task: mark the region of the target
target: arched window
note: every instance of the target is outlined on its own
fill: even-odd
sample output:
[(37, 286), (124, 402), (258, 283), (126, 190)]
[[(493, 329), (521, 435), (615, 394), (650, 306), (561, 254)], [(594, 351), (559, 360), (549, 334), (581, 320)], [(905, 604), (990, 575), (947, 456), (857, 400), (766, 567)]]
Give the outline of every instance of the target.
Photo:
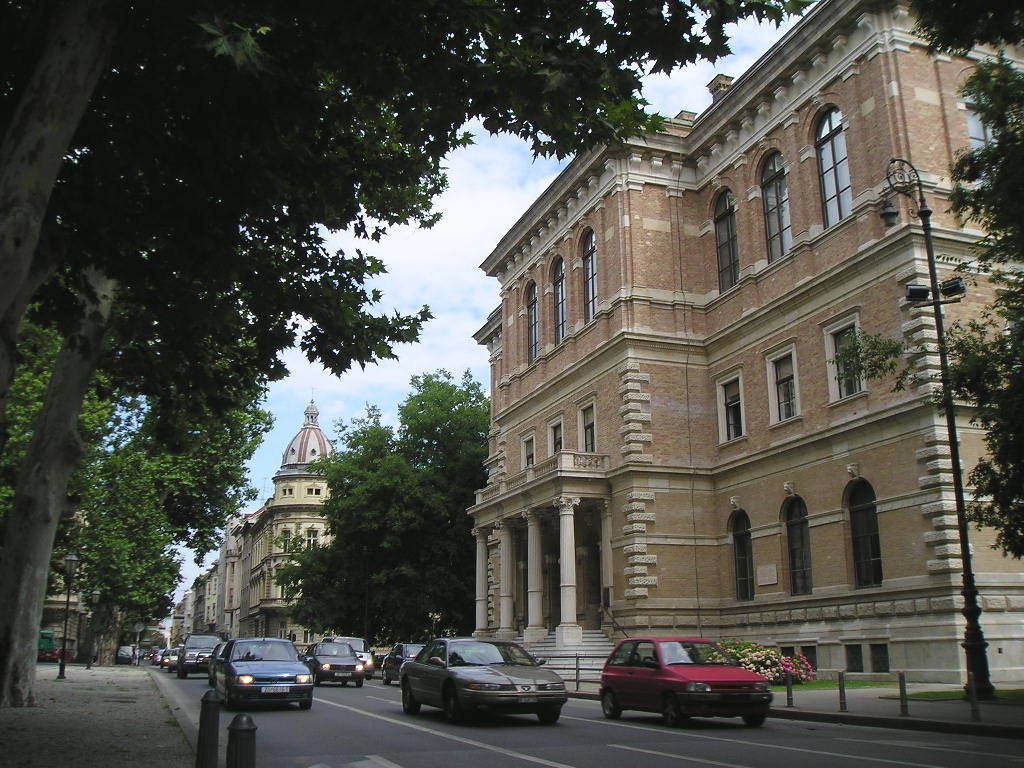
[(794, 496), (787, 501), (784, 507), (784, 518), (786, 526), (787, 544), (789, 559), (790, 583), (791, 595), (810, 594), (812, 590), (811, 573), (811, 552), (806, 505), (800, 496)]
[(565, 338), (567, 317), (566, 316), (566, 301), (564, 262), (559, 257), (555, 262), (553, 272), (553, 311), (555, 343), (559, 343)]
[(735, 203), (732, 193), (725, 189), (716, 200), (714, 220), (718, 262), (719, 282), (720, 291), (724, 291), (734, 286), (738, 281), (738, 247), (736, 230)]
[(596, 316), (597, 294), (596, 238), (593, 230), (588, 229), (583, 238), (582, 245), (584, 314), (585, 323), (590, 321)]
[(526, 292), (527, 334), (527, 350), (528, 362), (532, 362), (536, 360), (539, 352), (539, 319), (536, 284), (531, 282), (528, 286)]
[(841, 112), (834, 107), (819, 120), (816, 136), (816, 145), (821, 181), (821, 190), (825, 227), (831, 226), (850, 214), (852, 207), (852, 195), (847, 152)]
[(866, 481), (860, 480), (852, 488), (849, 495), (849, 504), (855, 578), (855, 586), (860, 587), (879, 586), (882, 581), (882, 569), (878, 521), (873, 488)]
[(768, 261), (772, 262), (789, 252), (792, 243), (788, 193), (783, 156), (778, 152), (773, 152), (766, 160), (762, 169), (761, 184), (768, 250)]
[(734, 516), (731, 525), (737, 600), (752, 600), (754, 596), (754, 587), (752, 547), (749, 518), (745, 512), (739, 511)]

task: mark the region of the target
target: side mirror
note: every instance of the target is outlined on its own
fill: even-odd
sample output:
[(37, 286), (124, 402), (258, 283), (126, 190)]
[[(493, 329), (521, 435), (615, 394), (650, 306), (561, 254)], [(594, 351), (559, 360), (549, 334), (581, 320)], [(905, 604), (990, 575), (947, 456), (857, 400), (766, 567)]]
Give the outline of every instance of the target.
[(659, 669), (660, 667), (657, 661), (649, 658), (642, 660), (642, 666), (646, 668), (653, 669)]
[(536, 659), (535, 659), (537, 666), (542, 666), (546, 664), (547, 660), (546, 658), (538, 658)]

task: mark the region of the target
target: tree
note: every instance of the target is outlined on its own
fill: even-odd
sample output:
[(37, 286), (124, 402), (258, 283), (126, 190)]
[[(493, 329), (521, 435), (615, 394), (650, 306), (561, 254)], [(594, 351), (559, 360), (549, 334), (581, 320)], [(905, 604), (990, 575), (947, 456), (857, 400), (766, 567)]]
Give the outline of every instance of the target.
[(281, 570), (278, 582), (295, 598), (291, 609), (294, 620), (321, 631), (338, 630), (384, 642), (423, 637), (435, 625), (450, 632), (465, 633), (473, 628), (475, 548), (465, 510), (474, 503), (476, 489), (484, 485), (490, 406), (479, 385), (466, 372), (458, 383), (445, 370), (412, 379), (413, 391), (400, 407), (397, 431), (382, 423), (380, 410), (370, 405), (366, 416), (341, 429), (342, 447), (322, 463), (331, 493), (323, 508), (331, 538), (326, 545), (296, 553), (294, 562)]
[(804, 6), (803, 0), (692, 4), (688, 2), (570, 3), (565, 0), (504, 6), (468, 1), (443, 8), (428, 0), (388, 0), (369, 4), (196, 0), (166, 4), (100, 0), (67, 0), (56, 7), (10, 0), (0, 7), (0, 438), (5, 443), (7, 402), (21, 323), (33, 304), (58, 324), (64, 339), (20, 473), (6, 526), (25, 546), (0, 552), (0, 613), (12, 618), (0, 627), (0, 706), (30, 702), (31, 652), (57, 520), (66, 512), (66, 486), (82, 455), (76, 424), (82, 399), (101, 360), (119, 386), (143, 398), (162, 425), (197, 405), (219, 411), (241, 407), (252, 376), (274, 379), (286, 374), (276, 354), (296, 343), (335, 373), (394, 355), (393, 346), (414, 341), (429, 312), (389, 317), (371, 313), (380, 296), (363, 285), (384, 266), (363, 252), (328, 253), (323, 232), (346, 229), (371, 240), (395, 222), (433, 223), (430, 202), (445, 185), (441, 164), (445, 154), (469, 140), (460, 127), (477, 116), (490, 131), (508, 131), (530, 140), (536, 152), (563, 155), (653, 127), (639, 96), (640, 75), (728, 52), (725, 24), (747, 16), (776, 20)]

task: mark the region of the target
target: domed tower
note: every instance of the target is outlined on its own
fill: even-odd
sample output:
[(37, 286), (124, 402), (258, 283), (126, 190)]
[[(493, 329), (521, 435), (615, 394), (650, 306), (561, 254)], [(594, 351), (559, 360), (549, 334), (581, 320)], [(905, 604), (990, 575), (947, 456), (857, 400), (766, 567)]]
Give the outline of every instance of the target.
[(247, 592), (248, 611), (239, 625), (244, 635), (260, 635), (291, 638), (297, 642), (312, 642), (313, 632), (291, 622), (286, 597), (275, 581), (276, 570), (290, 560), (295, 551), (324, 543), (326, 539), (326, 522), (321, 511), (328, 494), (326, 478), (311, 466), (315, 461), (332, 453), (331, 444), (317, 422), (319, 412), (312, 400), (304, 412), (304, 423), (284, 450), (281, 467), (273, 477), (274, 493), (263, 508), (252, 516), (246, 524), (248, 554), (248, 583), (242, 589)]

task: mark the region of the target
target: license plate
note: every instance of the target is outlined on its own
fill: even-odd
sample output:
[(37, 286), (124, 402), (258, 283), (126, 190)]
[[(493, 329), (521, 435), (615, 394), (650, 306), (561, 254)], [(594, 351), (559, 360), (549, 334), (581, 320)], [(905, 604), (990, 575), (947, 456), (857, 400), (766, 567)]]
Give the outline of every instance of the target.
[(333, 675), (334, 677), (339, 678), (350, 677), (349, 673), (345, 672), (334, 672)]
[(265, 694), (280, 693), (285, 693), (289, 692), (289, 688), (286, 686), (265, 686), (260, 688), (260, 692)]
[(534, 696), (529, 696), (527, 697), (519, 697), (518, 702), (526, 704), (535, 703), (539, 700)]

